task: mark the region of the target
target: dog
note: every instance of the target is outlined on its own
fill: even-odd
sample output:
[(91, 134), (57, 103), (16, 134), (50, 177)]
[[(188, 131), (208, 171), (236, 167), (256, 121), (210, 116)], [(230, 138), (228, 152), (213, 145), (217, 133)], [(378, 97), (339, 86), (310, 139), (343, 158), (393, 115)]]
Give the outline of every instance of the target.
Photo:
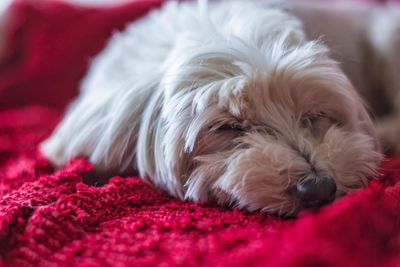
[[(61, 166), (75, 156), (87, 156), (100, 175), (129, 175), (138, 171), (142, 178), (178, 198), (203, 203), (210, 203), (285, 216), (295, 216), (304, 209), (320, 207), (367, 185), (369, 179), (376, 176), (378, 167), (383, 157), (380, 139), (390, 143), (393, 149), (399, 145), (400, 121), (394, 109), (398, 106), (400, 29), (389, 17), (400, 17), (387, 8), (336, 4), (332, 7), (323, 4), (254, 2), (248, 1), (222, 1), (209, 3), (200, 0), (199, 4), (191, 2), (168, 2), (160, 9), (131, 24), (122, 32), (114, 35), (107, 46), (93, 61), (88, 73), (82, 82), (80, 95), (69, 107), (64, 118), (49, 138), (40, 145), (40, 151), (57, 166)], [(378, 116), (387, 115), (376, 126), (364, 100), (367, 100)], [(391, 100), (390, 104), (378, 106), (377, 98)]]

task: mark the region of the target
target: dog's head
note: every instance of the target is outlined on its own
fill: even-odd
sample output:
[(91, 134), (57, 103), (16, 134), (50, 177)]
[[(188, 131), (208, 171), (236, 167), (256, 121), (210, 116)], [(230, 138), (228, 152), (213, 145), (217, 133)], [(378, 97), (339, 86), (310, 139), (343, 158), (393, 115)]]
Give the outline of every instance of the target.
[(361, 100), (346, 77), (334, 61), (329, 58), (327, 48), (318, 42), (299, 42), (293, 46), (291, 33), (286, 33), (256, 47), (234, 38), (228, 42), (212, 42), (208, 45), (196, 46), (187, 41), (177, 48), (168, 65), (168, 70), (162, 83), (163, 93), (154, 103), (158, 115), (151, 119), (154, 156), (139, 155), (138, 160), (155, 158), (150, 164), (153, 170), (151, 174), (139, 163), (139, 169), (166, 182), (169, 192), (189, 199), (203, 202), (214, 201), (221, 204), (229, 204), (250, 210), (258, 210), (285, 215), (294, 215), (304, 208), (322, 205), (367, 184), (367, 179), (374, 175), (381, 158), (372, 122)]

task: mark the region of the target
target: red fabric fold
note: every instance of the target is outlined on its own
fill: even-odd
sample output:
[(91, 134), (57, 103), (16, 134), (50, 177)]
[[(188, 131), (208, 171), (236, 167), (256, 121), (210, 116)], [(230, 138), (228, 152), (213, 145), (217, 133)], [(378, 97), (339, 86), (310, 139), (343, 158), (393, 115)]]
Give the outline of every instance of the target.
[(148, 185), (136, 177), (127, 178), (115, 177), (103, 185), (101, 177), (93, 177), (91, 165), (84, 159), (76, 159), (57, 172), (37, 150), (37, 144), (49, 134), (60, 118), (67, 103), (76, 95), (79, 82), (92, 58), (104, 45), (107, 38), (117, 29), (122, 29), (127, 22), (138, 18), (159, 5), (160, 1), (137, 1), (124, 6), (107, 9), (74, 7), (55, 2), (19, 1), (12, 6), (8, 30), (9, 44), (0, 64), (0, 266), (259, 266), (400, 266), (400, 158), (387, 160), (382, 167), (382, 179), (371, 183), (369, 187), (346, 197), (316, 212), (303, 212), (298, 219), (285, 220), (272, 216), (179, 201)]
[(63, 106), (76, 95), (79, 82), (86, 70), (91, 60), (104, 46), (107, 39), (112, 33), (121, 29), (129, 22), (141, 17), (151, 9), (160, 5), (161, 0), (138, 1), (122, 6), (107, 9), (75, 7), (58, 2), (50, 1), (35, 1), (18, 1), (12, 5), (7, 23), (9, 27), (7, 39), (11, 40), (6, 47), (5, 55), (0, 63), (0, 108), (8, 107), (17, 105), (42, 104), (57, 106)]

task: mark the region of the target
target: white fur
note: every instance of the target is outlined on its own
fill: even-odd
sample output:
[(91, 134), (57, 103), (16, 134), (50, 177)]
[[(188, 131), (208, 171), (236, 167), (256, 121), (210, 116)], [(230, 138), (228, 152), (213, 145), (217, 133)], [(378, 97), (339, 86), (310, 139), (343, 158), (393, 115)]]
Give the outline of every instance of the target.
[[(300, 20), (270, 5), (243, 2), (211, 3), (200, 8), (191, 3), (170, 3), (129, 26), (125, 31), (114, 36), (105, 50), (95, 59), (89, 72), (82, 84), (81, 94), (69, 109), (64, 119), (49, 139), (40, 146), (43, 153), (59, 166), (78, 155), (87, 155), (99, 172), (110, 174), (129, 173), (139, 170), (141, 177), (179, 198), (202, 202), (216, 202), (222, 205), (231, 204), (243, 208), (290, 215), (297, 213), (303, 208), (291, 191), (298, 182), (315, 172), (324, 173), (333, 177), (338, 185), (337, 197), (366, 184), (366, 180), (374, 174), (381, 158), (373, 124), (357, 93), (336, 62), (329, 57), (329, 49), (317, 40), (307, 41)], [(219, 128), (227, 124), (239, 124), (244, 130)]]

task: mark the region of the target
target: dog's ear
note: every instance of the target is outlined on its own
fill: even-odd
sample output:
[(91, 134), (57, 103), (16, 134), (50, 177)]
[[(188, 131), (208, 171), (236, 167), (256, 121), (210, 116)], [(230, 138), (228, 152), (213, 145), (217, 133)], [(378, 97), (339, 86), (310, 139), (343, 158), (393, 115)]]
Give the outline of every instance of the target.
[(378, 137), (375, 125), (373, 121), (372, 115), (368, 111), (369, 108), (367, 104), (361, 98), (356, 92), (357, 91), (353, 90), (354, 96), (357, 115), (356, 120), (357, 118), (357, 127), (364, 133), (371, 137), (371, 139), (374, 144), (375, 148), (377, 152), (381, 152), (381, 146)]
[(339, 86), (334, 89), (338, 91), (343, 98), (340, 101), (330, 100), (330, 103), (334, 106), (336, 111), (342, 115), (344, 115), (343, 119), (347, 120), (346, 124), (350, 126), (351, 131), (357, 131), (370, 137), (370, 140), (373, 145), (376, 152), (381, 152), (381, 147), (373, 118), (372, 112), (370, 112), (371, 108), (369, 106), (364, 100), (355, 87), (349, 79), (341, 69), (337, 68), (336, 72), (337, 76), (336, 75), (337, 81), (333, 80), (334, 85), (335, 84)]

